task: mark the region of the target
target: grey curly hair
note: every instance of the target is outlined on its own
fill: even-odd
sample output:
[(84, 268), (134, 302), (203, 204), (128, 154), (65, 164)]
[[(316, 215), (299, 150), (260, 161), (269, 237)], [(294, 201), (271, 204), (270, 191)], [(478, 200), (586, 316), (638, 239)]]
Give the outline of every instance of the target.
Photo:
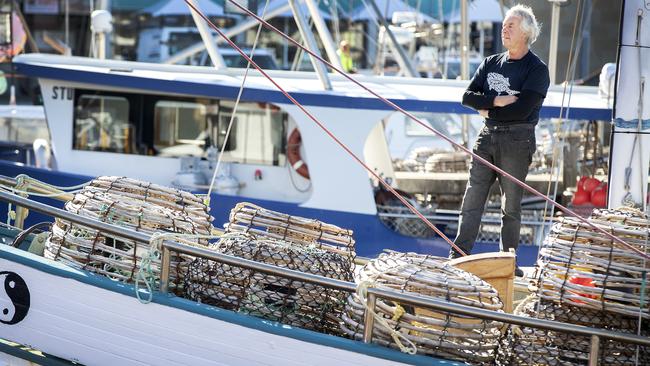
[(535, 16), (531, 8), (524, 5), (518, 4), (508, 10), (505, 15), (505, 19), (509, 16), (516, 16), (520, 18), (521, 22), (520, 26), (522, 30), (527, 36), (527, 40), (528, 46), (532, 45), (536, 40), (540, 33), (541, 29), (541, 25), (537, 21)]

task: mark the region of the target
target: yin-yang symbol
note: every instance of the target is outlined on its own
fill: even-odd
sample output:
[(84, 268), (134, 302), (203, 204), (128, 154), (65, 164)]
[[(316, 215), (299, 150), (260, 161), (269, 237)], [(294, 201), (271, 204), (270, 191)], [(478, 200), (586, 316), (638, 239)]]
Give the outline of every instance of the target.
[(15, 324), (23, 320), (26, 316), (29, 310), (30, 304), (30, 295), (29, 290), (23, 278), (14, 272), (2, 271), (0, 274), (0, 322), (6, 324)]

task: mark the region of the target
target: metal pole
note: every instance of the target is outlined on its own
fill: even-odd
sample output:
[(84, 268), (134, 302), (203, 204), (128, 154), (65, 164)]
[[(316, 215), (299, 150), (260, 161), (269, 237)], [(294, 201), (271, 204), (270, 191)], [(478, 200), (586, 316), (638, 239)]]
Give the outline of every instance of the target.
[(598, 364), (599, 352), (600, 341), (599, 336), (595, 335), (591, 335), (591, 342), (589, 358), (589, 366), (597, 366)]
[(468, 0), (461, 0), (461, 43), (460, 47), (461, 55), (461, 77), (464, 81), (469, 79), (469, 32), (468, 9)]
[[(300, 6), (295, 0), (289, 0), (290, 5), (297, 25), (301, 35), (306, 44), (306, 47), (320, 57), (320, 51), (313, 35)], [(310, 58), (315, 71), (325, 90), (331, 90), (332, 86), (327, 71), (326, 66), (313, 56), (311, 54)]]
[(75, 214), (67, 211), (25, 198), (6, 192), (0, 190), (0, 200), (20, 206), (25, 207), (33, 211), (60, 218), (90, 228), (102, 231), (128, 239), (144, 243), (149, 243), (150, 239), (150, 235), (142, 233), (129, 229)]
[(391, 31), (387, 22), (376, 3), (375, 0), (369, 0), (368, 3), (373, 9), (381, 26), (383, 26), (385, 31), (388, 35), (396, 53), (396, 60), (406, 76), (413, 77), (419, 77), (415, 69), (409, 58), (407, 57), (406, 53), (402, 47), (397, 41), (394, 34)]
[(374, 317), (370, 310), (374, 311), (376, 304), (376, 295), (372, 294), (368, 294), (366, 300), (366, 307), (364, 315), (364, 326), (363, 343), (372, 343), (373, 330), (374, 326)]
[[(180, 51), (168, 58), (162, 63), (169, 64), (174, 64), (182, 61), (205, 49), (206, 47), (204, 42), (199, 42)], [(231, 38), (259, 24), (259, 22), (255, 19), (250, 19), (250, 20), (240, 23), (224, 31), (226, 37)], [(288, 3), (267, 12), (263, 19), (268, 20), (277, 16), (291, 9)], [(223, 38), (216, 36), (211, 40), (217, 44), (225, 42)]]
[(198, 13), (196, 13), (193, 7), (200, 9), (198, 5), (195, 0), (187, 0), (192, 6), (188, 5), (197, 28), (202, 38), (204, 44), (215, 68), (217, 69), (228, 68), (223, 58), (220, 54), (217, 48), (211, 33), (205, 22)]
[[(462, 80), (469, 80), (469, 31), (468, 8), (468, 0), (461, 0), (461, 52), (461, 76)], [(469, 147), (469, 117), (466, 113), (461, 116), (462, 122), (462, 134), (463, 144), (465, 147)]]
[(343, 68), (337, 53), (336, 51), (337, 47), (335, 45), (330, 32), (322, 17), (319, 9), (317, 4), (312, 0), (305, 0), (305, 2), (311, 15), (311, 17), (318, 32), (320, 38), (324, 46), (326, 52), (328, 56), (330, 62), (336, 67), (340, 69)]
[(552, 2), (551, 27), (550, 34), (549, 57), (548, 63), (550, 80), (550, 84), (553, 85), (556, 83), (556, 76), (558, 39), (559, 25), (560, 11), (560, 7), (559, 2), (551, 0)]

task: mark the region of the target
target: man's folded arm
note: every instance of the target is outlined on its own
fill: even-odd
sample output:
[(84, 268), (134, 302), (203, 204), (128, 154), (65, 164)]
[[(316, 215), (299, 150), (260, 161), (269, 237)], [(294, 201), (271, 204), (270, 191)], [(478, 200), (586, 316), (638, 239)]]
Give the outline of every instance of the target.
[(520, 121), (525, 120), (536, 107), (542, 104), (544, 97), (542, 94), (531, 90), (524, 90), (517, 96), (518, 98), (515, 102), (503, 107), (489, 107), (489, 118), (498, 121)]

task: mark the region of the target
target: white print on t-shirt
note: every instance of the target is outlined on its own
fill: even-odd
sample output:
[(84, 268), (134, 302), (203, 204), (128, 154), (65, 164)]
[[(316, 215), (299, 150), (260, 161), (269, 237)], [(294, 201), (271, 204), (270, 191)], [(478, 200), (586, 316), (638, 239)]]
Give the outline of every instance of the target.
[(519, 94), (519, 91), (515, 91), (510, 89), (509, 78), (505, 77), (499, 73), (491, 72), (487, 76), (488, 86), (489, 84), (489, 89), (497, 91), (500, 95), (503, 91), (509, 95)]

